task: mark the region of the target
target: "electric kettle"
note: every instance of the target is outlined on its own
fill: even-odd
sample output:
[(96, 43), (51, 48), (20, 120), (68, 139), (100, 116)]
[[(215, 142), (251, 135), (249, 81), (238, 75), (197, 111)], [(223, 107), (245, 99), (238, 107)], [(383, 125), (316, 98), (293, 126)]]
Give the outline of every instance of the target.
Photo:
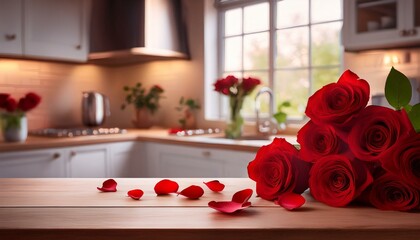
[(106, 117), (110, 116), (110, 106), (108, 97), (100, 93), (92, 91), (87, 92), (82, 92), (82, 118), (84, 126), (98, 126), (102, 125), (105, 121)]

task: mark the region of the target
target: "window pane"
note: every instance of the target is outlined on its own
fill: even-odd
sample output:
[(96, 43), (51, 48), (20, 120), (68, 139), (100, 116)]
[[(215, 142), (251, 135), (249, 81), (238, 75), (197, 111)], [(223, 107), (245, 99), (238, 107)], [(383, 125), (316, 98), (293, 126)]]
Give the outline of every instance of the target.
[[(262, 84), (257, 86), (255, 90), (248, 95), (247, 96), (244, 101), (242, 112), (244, 117), (246, 118), (250, 118), (255, 117), (255, 97), (257, 93), (262, 86), (268, 86), (268, 72), (264, 71), (253, 71), (249, 72), (244, 72), (244, 76), (247, 77), (254, 77), (259, 78), (262, 82)], [(263, 113), (265, 110), (267, 113), (269, 108), (268, 101), (261, 101), (261, 106)]]
[(305, 70), (286, 70), (276, 71), (275, 76), (275, 85), (276, 105), (275, 107), (285, 101), (290, 101), (292, 107), (285, 108), (284, 111), (288, 114), (288, 118), (303, 118), (307, 102), (309, 90), (309, 74), (308, 70), (304, 69)]
[(316, 92), (318, 90), (327, 84), (337, 81), (340, 75), (340, 70), (337, 66), (337, 68), (315, 68), (312, 70), (313, 80), (312, 93)]
[(242, 33), (242, 9), (240, 8), (236, 9), (234, 9), (232, 10), (226, 11), (225, 18), (225, 36), (237, 35)]
[(294, 26), (308, 24), (309, 18), (309, 0), (281, 0), (283, 1), (278, 1), (277, 6), (277, 28), (291, 27)]
[(335, 22), (331, 23), (312, 25), (312, 65), (318, 66), (321, 65), (336, 65), (340, 64), (340, 55), (341, 49), (340, 38), (340, 34), (342, 22)]
[(244, 70), (263, 69), (268, 69), (269, 63), (269, 38), (268, 31), (264, 33), (252, 34), (244, 36)]
[(229, 38), (226, 38), (225, 43), (225, 52), (224, 56), (225, 64), (225, 71), (234, 71), (241, 70), (242, 66), (242, 38), (240, 37), (233, 37)]
[(300, 28), (295, 28), (277, 31), (277, 56), (276, 61), (277, 67), (297, 67), (308, 66), (309, 56), (309, 50), (308, 46), (309, 40), (309, 32), (308, 27), (298, 27)]
[(260, 31), (264, 31), (269, 29), (269, 4), (267, 3), (262, 3), (260, 4), (252, 5), (244, 8), (244, 32), (247, 33)]
[(337, 20), (342, 19), (342, 0), (311, 0), (311, 19), (313, 23), (316, 22), (321, 22), (326, 21)]

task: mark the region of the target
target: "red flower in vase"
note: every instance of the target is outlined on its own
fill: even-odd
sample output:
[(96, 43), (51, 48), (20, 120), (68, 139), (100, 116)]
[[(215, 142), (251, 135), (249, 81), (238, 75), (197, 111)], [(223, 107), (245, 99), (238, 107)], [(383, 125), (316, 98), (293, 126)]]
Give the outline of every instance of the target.
[(11, 94), (0, 93), (0, 108), (4, 109), (8, 112), (13, 112), (17, 111), (22, 112), (26, 112), (31, 110), (37, 106), (41, 101), (41, 97), (35, 93), (31, 92), (28, 92), (24, 97), (20, 98), (18, 103), (16, 100), (9, 95)]

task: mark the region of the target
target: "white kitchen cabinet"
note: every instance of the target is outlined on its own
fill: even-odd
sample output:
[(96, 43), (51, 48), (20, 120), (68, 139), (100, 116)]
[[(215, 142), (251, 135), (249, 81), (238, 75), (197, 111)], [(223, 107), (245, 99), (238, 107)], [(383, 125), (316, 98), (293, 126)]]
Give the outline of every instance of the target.
[(97, 144), (93, 145), (90, 145), (78, 147), (73, 147), (67, 150), (67, 156), (68, 154), (67, 163), (67, 176), (70, 177), (82, 178), (91, 177), (98, 177), (102, 178), (110, 175), (109, 162), (108, 158), (109, 153), (108, 148), (106, 144)]
[(140, 142), (129, 141), (125, 142), (98, 144), (94, 144), (82, 146), (76, 146), (61, 148), (51, 148), (36, 150), (9, 152), (0, 153), (0, 178), (5, 177), (80, 177), (84, 178), (97, 177), (103, 178), (108, 177), (141, 177), (145, 176), (144, 157)]
[(65, 154), (64, 155), (65, 150), (61, 148), (56, 148), (52, 149), (48, 149), (24, 151), (12, 152), (0, 153), (0, 178), (9, 177), (66, 177)]
[(247, 166), (250, 161), (254, 159), (256, 153), (237, 151), (183, 146), (177, 145), (154, 143), (146, 143), (145, 145), (146, 156), (148, 167), (148, 177), (233, 177), (247, 177)]
[(0, 53), (10, 55), (17, 55), (19, 56), (23, 54), (22, 41), (22, 0), (0, 0)]
[(110, 164), (111, 172), (110, 177), (143, 177), (147, 175), (146, 162), (144, 157), (143, 144), (142, 142), (128, 141), (130, 142), (123, 142), (110, 144)]
[(2, 34), (0, 44), (0, 54), (35, 58), (85, 62), (87, 60), (88, 50), (88, 34), (89, 12), (90, 0), (0, 0), (0, 30)]
[(420, 39), (420, 1), (416, 0), (344, 0), (343, 38), (343, 44), (346, 50), (365, 50), (383, 48), (390, 48), (412, 46), (418, 46)]

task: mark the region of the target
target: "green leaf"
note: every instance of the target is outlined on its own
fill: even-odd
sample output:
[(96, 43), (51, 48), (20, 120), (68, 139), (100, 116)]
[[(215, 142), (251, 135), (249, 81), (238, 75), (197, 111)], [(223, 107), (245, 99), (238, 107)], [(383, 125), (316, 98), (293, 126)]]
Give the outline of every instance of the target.
[(392, 67), (390, 72), (387, 77), (385, 87), (385, 96), (389, 104), (396, 109), (399, 110), (410, 102), (412, 94), (412, 88), (409, 79), (402, 73)]
[(286, 101), (281, 104), (283, 107), (290, 107), (291, 105), (290, 101)]
[(417, 133), (420, 133), (420, 103), (419, 103), (415, 105), (414, 105), (411, 110), (408, 114), (408, 115), (413, 126)]
[(273, 115), (273, 116), (276, 120), (278, 124), (285, 122), (286, 122), (287, 116), (287, 114), (283, 112), (278, 112)]
[(412, 110), (413, 106), (409, 104), (405, 106), (404, 107), (404, 108), (408, 114), (411, 110)]

